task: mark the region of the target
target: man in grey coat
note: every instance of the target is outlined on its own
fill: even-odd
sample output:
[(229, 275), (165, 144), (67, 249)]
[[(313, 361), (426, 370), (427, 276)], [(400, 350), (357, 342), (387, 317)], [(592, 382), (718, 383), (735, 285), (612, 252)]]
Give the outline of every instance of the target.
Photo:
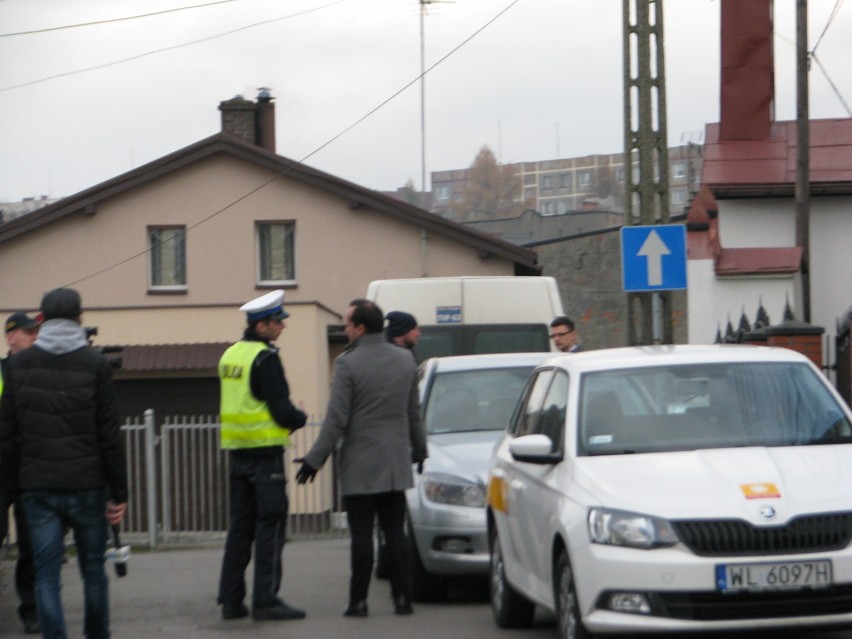
[(411, 614), (410, 581), (404, 533), (405, 490), (413, 486), (412, 463), (417, 463), (420, 470), (427, 455), (425, 434), (420, 421), (417, 372), (414, 360), (409, 353), (387, 342), (383, 335), (383, 312), (374, 302), (359, 299), (350, 303), (344, 318), (349, 345), (336, 362), (330, 401), (316, 442), (303, 458), (296, 476), (299, 485), (312, 480), (336, 446), (342, 440), (339, 456), (341, 487), (351, 538), (351, 573), (348, 604), (344, 616), (364, 617), (368, 615), (367, 598), (373, 564), (373, 527), (376, 516), (387, 541), (390, 583), (396, 614)]

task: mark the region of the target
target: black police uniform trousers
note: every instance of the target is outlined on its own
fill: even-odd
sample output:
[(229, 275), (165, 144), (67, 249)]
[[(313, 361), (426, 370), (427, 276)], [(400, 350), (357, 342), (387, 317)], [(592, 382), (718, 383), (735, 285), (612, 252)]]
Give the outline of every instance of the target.
[(23, 506), (20, 496), (16, 497), (9, 491), (4, 490), (0, 498), (0, 540), (4, 539), (8, 532), (8, 513), (10, 505), (13, 505), (17, 536), (18, 555), (15, 572), (15, 584), (20, 604), (18, 608), (18, 617), (36, 619), (36, 607), (34, 591), (35, 583), (35, 571), (29, 531)]
[(405, 513), (405, 494), (402, 490), (375, 494), (351, 495), (343, 497), (343, 504), (346, 511), (351, 540), (351, 573), (349, 593), (350, 604), (356, 604), (367, 599), (374, 559), (373, 529), (376, 516), (386, 540), (388, 571), (392, 594), (395, 599), (403, 595), (410, 599), (410, 581), (408, 559), (405, 543), (404, 523)]
[(254, 454), (249, 450), (230, 451), (229, 495), (230, 499), (230, 523), (226, 542), (219, 587), (218, 603), (230, 606), (237, 606), (242, 603), (246, 595), (245, 571), (252, 557), (252, 547), (254, 543), (254, 577), (252, 593), (252, 605), (256, 608), (270, 607), (276, 604), (282, 577), (282, 565), (281, 556), (285, 541), (289, 502), (286, 493), (286, 481), (283, 464), (283, 453), (269, 454)]

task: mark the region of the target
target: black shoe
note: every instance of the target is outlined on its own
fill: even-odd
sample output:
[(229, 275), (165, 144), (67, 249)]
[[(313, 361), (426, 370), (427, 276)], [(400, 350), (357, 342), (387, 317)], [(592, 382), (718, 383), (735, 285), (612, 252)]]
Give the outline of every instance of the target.
[(396, 615), (409, 615), (413, 613), (411, 602), (409, 597), (405, 595), (394, 597), (394, 611)]
[(368, 609), (366, 601), (361, 601), (349, 604), (349, 606), (345, 610), (343, 614), (344, 616), (353, 617), (368, 617)]
[(275, 605), (267, 607), (253, 607), (252, 612), (252, 618), (256, 621), (285, 620), (304, 619), (306, 616), (306, 611), (292, 607), (280, 600)]
[(22, 619), (25, 634), (41, 634), (41, 627), (39, 622), (37, 616), (33, 615), (24, 615)]
[(242, 603), (235, 605), (222, 604), (222, 619), (227, 620), (238, 619), (247, 617), (249, 614), (248, 608)]

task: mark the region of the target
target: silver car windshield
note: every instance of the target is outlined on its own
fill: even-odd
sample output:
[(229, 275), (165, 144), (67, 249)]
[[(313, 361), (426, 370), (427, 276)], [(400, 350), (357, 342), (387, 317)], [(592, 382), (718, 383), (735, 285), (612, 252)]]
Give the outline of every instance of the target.
[(580, 407), (578, 429), (580, 454), (616, 454), (749, 446), (783, 446), (852, 443), (852, 424), (818, 375), (806, 365), (795, 363), (721, 363), (618, 370), (585, 374), (581, 380)]
[(506, 428), (515, 406), (533, 366), (496, 369), (486, 369), (439, 373), (433, 379), (425, 402), (423, 417), (427, 434), (492, 430), (501, 430)]

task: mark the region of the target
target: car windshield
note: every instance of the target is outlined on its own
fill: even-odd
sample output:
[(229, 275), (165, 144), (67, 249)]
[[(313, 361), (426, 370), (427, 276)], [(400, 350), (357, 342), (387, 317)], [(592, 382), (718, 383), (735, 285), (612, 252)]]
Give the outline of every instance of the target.
[(471, 370), (435, 374), (424, 405), (424, 421), (427, 434), (454, 432), (495, 430), (505, 429), (533, 366)]
[(578, 432), (580, 455), (617, 454), (750, 446), (781, 446), (852, 443), (852, 426), (835, 399), (815, 372), (805, 364), (772, 362), (701, 364), (617, 370), (584, 374), (581, 380)]

